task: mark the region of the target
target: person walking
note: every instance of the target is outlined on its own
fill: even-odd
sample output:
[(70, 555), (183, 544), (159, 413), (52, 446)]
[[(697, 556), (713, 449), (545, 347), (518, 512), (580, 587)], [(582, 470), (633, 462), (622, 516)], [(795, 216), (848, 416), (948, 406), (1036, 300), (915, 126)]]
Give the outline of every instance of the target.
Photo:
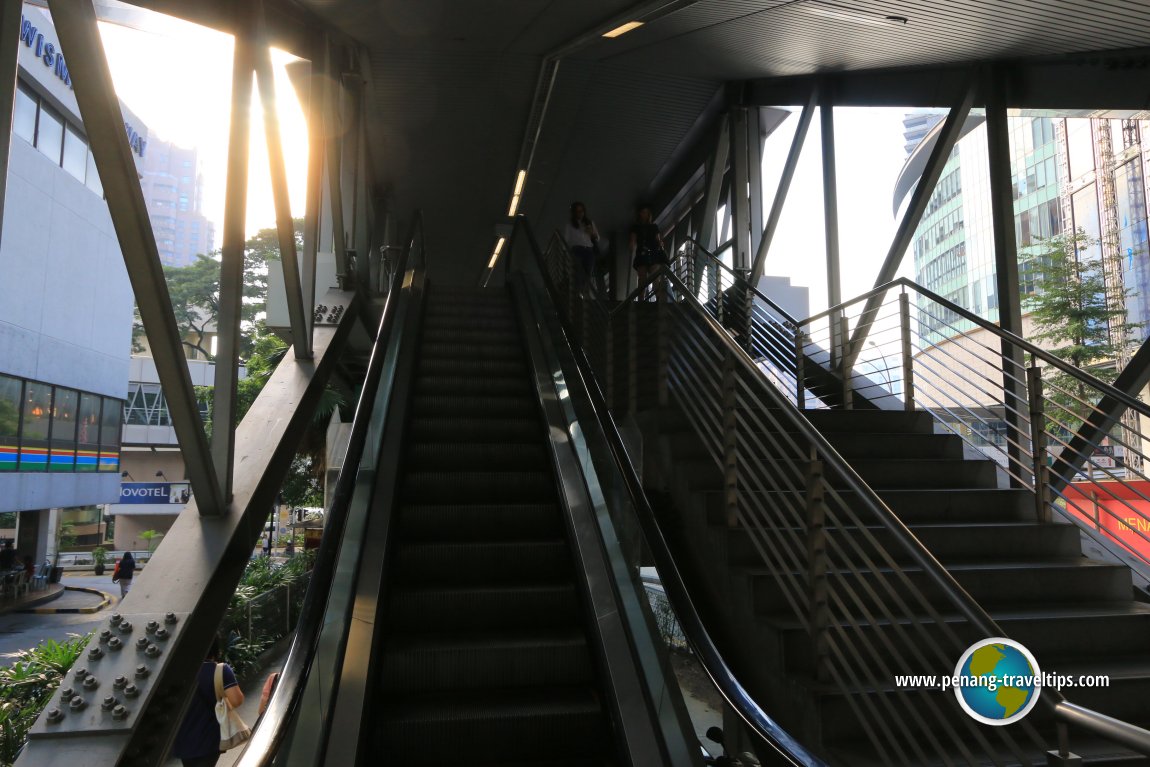
[(643, 284), (652, 273), (668, 264), (668, 260), (658, 227), (654, 222), (651, 208), (645, 204), (637, 209), (636, 223), (631, 227), (630, 244), (633, 256), (633, 267), (636, 271), (639, 285)]
[(130, 551), (126, 551), (124, 555), (117, 564), (113, 576), (113, 580), (119, 583), (122, 598), (126, 597), (130, 590), (136, 567), (136, 563), (134, 557)]
[(564, 230), (564, 240), (574, 261), (576, 284), (580, 293), (587, 292), (595, 273), (598, 250), (599, 234), (593, 221), (588, 217), (586, 208), (582, 202), (571, 202), (569, 219)]
[(219, 663), (220, 651), (218, 638), (214, 638), (206, 656), (197, 674), (193, 687), (192, 697), (172, 747), (172, 755), (181, 760), (183, 767), (212, 767), (217, 763), (220, 753), (220, 727), (216, 717), (215, 708), (217, 700), (215, 680), (218, 666), (222, 666), (222, 680), (223, 694), (232, 710), (244, 704), (244, 696), (232, 668), (227, 663)]

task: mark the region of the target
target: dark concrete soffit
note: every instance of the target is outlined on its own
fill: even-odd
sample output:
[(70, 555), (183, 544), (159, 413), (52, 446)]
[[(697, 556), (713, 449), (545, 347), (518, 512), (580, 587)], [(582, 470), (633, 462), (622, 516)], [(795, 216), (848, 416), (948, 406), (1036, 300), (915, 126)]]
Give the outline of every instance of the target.
[(656, 213), (666, 207), (680, 191), (694, 180), (714, 150), (715, 137), (719, 119), (731, 103), (731, 89), (725, 84), (717, 88), (713, 96), (667, 161), (649, 184), (644, 198)]
[[(1150, 48), (1073, 54), (1035, 59), (983, 62), (983, 66), (992, 66), (1004, 80), (1008, 106), (1013, 108), (1042, 109), (1150, 110)], [(861, 106), (922, 108), (947, 106), (969, 77), (971, 62), (943, 66), (865, 70), (749, 80), (745, 91), (747, 103), (768, 106), (791, 106), (804, 103), (813, 83), (817, 82), (830, 88), (834, 104), (841, 106)], [(980, 91), (975, 94), (975, 107), (985, 106), (985, 97)]]

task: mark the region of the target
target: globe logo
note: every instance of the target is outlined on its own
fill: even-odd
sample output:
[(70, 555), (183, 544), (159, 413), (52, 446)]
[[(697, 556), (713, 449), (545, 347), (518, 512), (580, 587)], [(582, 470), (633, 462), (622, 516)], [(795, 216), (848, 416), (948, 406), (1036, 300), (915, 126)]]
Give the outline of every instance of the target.
[(977, 642), (966, 650), (956, 666), (954, 674), (954, 688), (959, 704), (974, 719), (985, 724), (999, 726), (1014, 723), (1027, 715), (1037, 702), (1041, 692), (1042, 676), (1036, 660), (1027, 648), (1008, 638), (996, 637)]

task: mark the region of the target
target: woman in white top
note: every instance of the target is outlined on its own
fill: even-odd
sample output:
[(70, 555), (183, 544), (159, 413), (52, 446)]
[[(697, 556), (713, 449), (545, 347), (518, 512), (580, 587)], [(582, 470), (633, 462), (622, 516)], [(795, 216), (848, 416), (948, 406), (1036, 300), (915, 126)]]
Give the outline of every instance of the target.
[(564, 239), (574, 260), (576, 283), (580, 292), (585, 292), (590, 284), (595, 271), (595, 265), (598, 248), (599, 234), (594, 223), (587, 215), (586, 209), (583, 203), (576, 201), (571, 204), (569, 219), (564, 230)]

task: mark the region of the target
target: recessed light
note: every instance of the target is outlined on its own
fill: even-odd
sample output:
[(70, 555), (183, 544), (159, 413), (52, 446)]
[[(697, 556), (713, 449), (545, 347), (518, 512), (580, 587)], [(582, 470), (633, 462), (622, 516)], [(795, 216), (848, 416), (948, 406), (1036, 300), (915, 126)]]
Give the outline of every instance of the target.
[(908, 23), (908, 18), (899, 16), (889, 16), (872, 13), (816, 0), (809, 0), (805, 2), (801, 2), (795, 6), (796, 9), (808, 14), (839, 20), (876, 26), (902, 25)]
[(616, 38), (639, 27), (643, 26), (644, 22), (640, 21), (629, 21), (601, 35), (606, 38)]
[(512, 217), (516, 215), (517, 210), (520, 200), (520, 195), (516, 194), (512, 198), (507, 216)]

